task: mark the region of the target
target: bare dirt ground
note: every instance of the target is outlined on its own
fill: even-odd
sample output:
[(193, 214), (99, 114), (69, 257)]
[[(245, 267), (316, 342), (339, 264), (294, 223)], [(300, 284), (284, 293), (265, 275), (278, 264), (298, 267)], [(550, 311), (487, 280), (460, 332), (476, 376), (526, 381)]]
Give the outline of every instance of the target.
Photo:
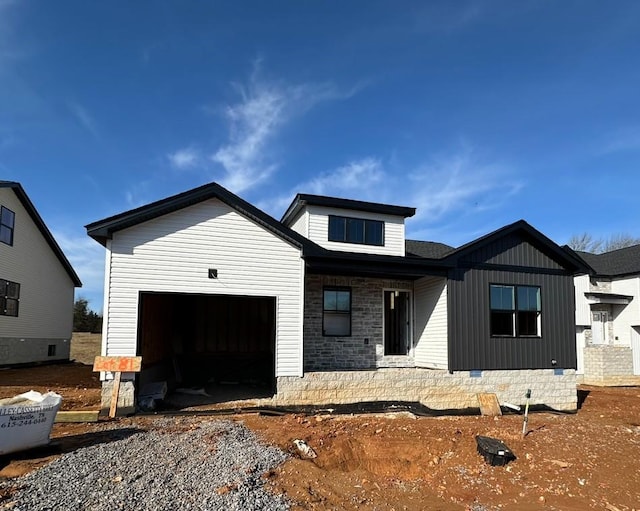
[(101, 344), (102, 338), (102, 334), (98, 334), (81, 332), (74, 332), (72, 336), (70, 350), (70, 358), (75, 361), (87, 365), (92, 365), (96, 356), (100, 355)]
[[(577, 414), (534, 413), (530, 417), (527, 437), (521, 439), (522, 417), (518, 415), (497, 417), (461, 416), (414, 418), (406, 415), (308, 416), (293, 414), (273, 417), (256, 414), (234, 415), (234, 419), (245, 423), (265, 440), (291, 453), (292, 459), (264, 477), (272, 491), (286, 494), (297, 510), (463, 510), (474, 511), (499, 510), (567, 510), (602, 509), (610, 511), (640, 511), (640, 387), (612, 388), (581, 387), (582, 406)], [(62, 365), (0, 371), (0, 398), (15, 395), (17, 389), (55, 390), (63, 395), (66, 409), (95, 408), (99, 405), (99, 382), (88, 364), (60, 364)], [(109, 440), (99, 424), (55, 424), (52, 435), (61, 453), (89, 444)], [(14, 477), (48, 463), (57, 453), (46, 452), (18, 453), (0, 460), (0, 477)], [(518, 458), (505, 467), (492, 467), (477, 453), (475, 438), (478, 434), (502, 439)], [(292, 444), (293, 439), (303, 439), (318, 453), (315, 459), (301, 459)], [(123, 424), (145, 427), (148, 417), (118, 419)]]
[(34, 390), (42, 393), (52, 390), (60, 393), (63, 397), (61, 410), (86, 410), (99, 408), (100, 401), (101, 385), (98, 373), (92, 373), (93, 360), (100, 352), (101, 334), (74, 333), (71, 342), (71, 352), (70, 357), (73, 362), (53, 365), (42, 365), (26, 368), (0, 369), (0, 398), (10, 397), (30, 390)]

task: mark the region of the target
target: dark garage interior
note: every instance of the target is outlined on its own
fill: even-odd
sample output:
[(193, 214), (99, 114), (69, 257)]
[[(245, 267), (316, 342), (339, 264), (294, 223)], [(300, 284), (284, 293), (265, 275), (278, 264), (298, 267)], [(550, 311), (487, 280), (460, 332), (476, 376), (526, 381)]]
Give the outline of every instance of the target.
[(199, 397), (198, 404), (246, 398), (265, 397), (273, 395), (275, 384), (275, 297), (265, 297), (143, 292), (140, 296), (140, 307), (138, 331), (138, 354), (142, 356), (142, 367), (138, 388), (143, 389), (147, 383), (166, 381), (174, 403), (178, 394), (190, 394)]

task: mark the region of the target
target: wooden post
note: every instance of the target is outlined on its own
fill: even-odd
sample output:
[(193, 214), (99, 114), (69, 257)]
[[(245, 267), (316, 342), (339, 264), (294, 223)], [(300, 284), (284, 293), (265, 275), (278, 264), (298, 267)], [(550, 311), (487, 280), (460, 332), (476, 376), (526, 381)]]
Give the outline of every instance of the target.
[(109, 418), (115, 418), (116, 414), (118, 397), (119, 395), (119, 390), (121, 379), (121, 371), (116, 371), (114, 375), (113, 384), (109, 414)]
[(95, 358), (93, 372), (102, 371), (114, 372), (114, 376), (109, 415), (110, 419), (116, 417), (118, 398), (122, 372), (141, 372), (141, 363), (142, 357), (105, 357), (99, 356)]

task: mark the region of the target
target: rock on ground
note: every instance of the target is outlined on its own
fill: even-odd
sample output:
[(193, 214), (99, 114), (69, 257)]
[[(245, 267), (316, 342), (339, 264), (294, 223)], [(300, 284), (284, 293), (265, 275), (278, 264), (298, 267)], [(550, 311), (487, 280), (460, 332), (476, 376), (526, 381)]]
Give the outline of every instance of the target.
[(14, 490), (9, 498), (0, 504), (17, 511), (35, 511), (55, 509), (105, 511), (137, 509), (153, 511), (176, 510), (285, 510), (290, 507), (283, 497), (269, 493), (263, 488), (262, 475), (284, 461), (288, 456), (277, 448), (264, 445), (243, 425), (226, 420), (207, 420), (199, 419), (160, 419), (153, 422), (148, 430), (129, 427), (114, 429), (109, 436), (110, 441), (79, 449), (64, 455), (42, 468), (25, 476), (9, 482), (0, 482), (0, 496)]

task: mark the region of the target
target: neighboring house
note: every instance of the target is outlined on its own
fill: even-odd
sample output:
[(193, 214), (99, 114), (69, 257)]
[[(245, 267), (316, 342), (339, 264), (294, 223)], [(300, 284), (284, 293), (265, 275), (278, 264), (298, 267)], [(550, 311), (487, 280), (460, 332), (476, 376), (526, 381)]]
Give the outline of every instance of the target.
[(576, 305), (576, 330), (578, 361), (577, 372), (584, 383), (599, 385), (640, 385), (640, 244), (601, 254), (594, 254), (583, 252), (577, 252), (594, 271), (586, 275), (581, 275), (575, 278)]
[[(532, 403), (568, 410), (577, 408), (573, 274), (586, 271), (583, 261), (521, 220), (456, 249), (439, 243), (405, 240), (405, 219), (414, 215), (413, 208), (310, 195), (297, 195), (280, 222), (214, 183), (87, 225), (88, 234), (106, 247), (106, 277), (103, 336), (103, 355), (142, 355), (144, 368), (136, 383), (140, 386), (157, 379), (184, 384), (267, 381), (272, 385), (270, 404), (322, 404), (367, 401), (417, 401), (436, 409), (478, 408), (477, 393), (494, 391), (501, 401), (523, 402), (527, 389), (532, 389)], [(135, 385), (131, 373), (123, 389), (131, 405)], [(108, 399), (110, 382), (104, 381), (104, 394)]]
[(20, 184), (16, 182), (0, 181), (0, 365), (12, 365), (25, 363), (68, 360), (73, 324), (74, 288), (81, 286), (81, 282)]

